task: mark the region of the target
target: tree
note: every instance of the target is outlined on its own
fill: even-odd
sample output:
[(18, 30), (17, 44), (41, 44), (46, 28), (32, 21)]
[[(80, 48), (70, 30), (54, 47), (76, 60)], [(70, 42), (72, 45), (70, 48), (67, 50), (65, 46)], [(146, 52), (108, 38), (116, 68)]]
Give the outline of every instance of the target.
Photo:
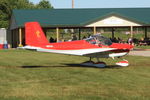
[(41, 9), (45, 8), (49, 9), (53, 8), (49, 1), (47, 0), (42, 0), (39, 2), (40, 3), (36, 5), (36, 8)]
[(7, 28), (9, 24), (10, 18), (11, 20), (12, 10), (15, 9), (28, 9), (35, 8), (34, 5), (35, 4), (33, 4), (27, 0), (1, 0), (0, 3), (0, 27), (4, 27)]
[(39, 2), (40, 3), (36, 5), (31, 2), (28, 0), (0, 0), (0, 27), (2, 27), (6, 28), (10, 25), (9, 24), (11, 17), (13, 8), (14, 9), (34, 9), (49, 8), (53, 8), (49, 2), (50, 1), (43, 0)]

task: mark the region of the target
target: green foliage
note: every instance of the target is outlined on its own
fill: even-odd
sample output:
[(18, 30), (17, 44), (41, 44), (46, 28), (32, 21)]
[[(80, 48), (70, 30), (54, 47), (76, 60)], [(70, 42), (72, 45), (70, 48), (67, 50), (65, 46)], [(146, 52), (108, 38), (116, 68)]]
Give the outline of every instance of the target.
[(115, 66), (111, 67), (115, 61), (111, 59), (100, 59), (108, 64), (108, 68), (95, 68), (83, 67), (78, 64), (84, 61), (88, 60), (88, 58), (84, 57), (64, 55), (38, 52), (22, 50), (0, 50), (0, 55), (1, 53), (0, 60), (0, 100), (150, 100), (150, 89), (149, 85), (150, 81), (150, 68), (149, 57), (128, 56), (124, 57), (130, 61), (130, 67), (119, 68)]
[(7, 28), (9, 24), (11, 17), (13, 8), (14, 9), (35, 9), (48, 8), (52, 8), (51, 4), (47, 1), (45, 0), (40, 1), (40, 3), (36, 5), (37, 4), (34, 4), (28, 0), (0, 0), (0, 27), (4, 27)]
[(49, 9), (53, 8), (51, 4), (50, 4), (48, 0), (42, 0), (39, 2), (40, 3), (36, 5), (36, 8), (41, 9), (45, 8), (48, 9)]
[(1, 20), (0, 23), (0, 28), (6, 28), (8, 25), (8, 21), (5, 21)]

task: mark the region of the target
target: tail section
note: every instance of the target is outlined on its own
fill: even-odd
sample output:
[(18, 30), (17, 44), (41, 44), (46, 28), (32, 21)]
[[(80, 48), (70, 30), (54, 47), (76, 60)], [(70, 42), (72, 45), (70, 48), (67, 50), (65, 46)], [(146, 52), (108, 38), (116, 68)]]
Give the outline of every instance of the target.
[(48, 44), (49, 43), (43, 31), (42, 30), (42, 29), (39, 23), (37, 22), (27, 22), (25, 25), (25, 39), (26, 45), (33, 46), (40, 46), (46, 44)]

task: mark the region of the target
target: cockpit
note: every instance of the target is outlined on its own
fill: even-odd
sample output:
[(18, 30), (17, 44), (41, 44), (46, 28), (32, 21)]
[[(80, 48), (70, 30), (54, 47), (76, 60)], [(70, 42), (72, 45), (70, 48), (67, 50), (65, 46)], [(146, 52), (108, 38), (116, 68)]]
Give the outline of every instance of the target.
[(86, 39), (85, 40), (91, 44), (99, 45), (108, 46), (112, 45), (112, 41), (109, 39), (99, 34), (95, 34), (97, 35), (93, 35)]

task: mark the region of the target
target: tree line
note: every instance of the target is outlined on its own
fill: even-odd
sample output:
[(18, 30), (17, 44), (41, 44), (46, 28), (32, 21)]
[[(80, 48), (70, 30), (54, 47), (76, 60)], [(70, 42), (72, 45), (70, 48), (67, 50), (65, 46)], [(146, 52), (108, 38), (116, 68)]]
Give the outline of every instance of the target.
[(35, 4), (31, 2), (28, 0), (0, 0), (0, 28), (7, 28), (9, 27), (10, 19), (11, 21), (12, 10), (15, 9), (53, 9), (53, 7), (49, 1), (47, 0), (42, 0), (37, 4)]

